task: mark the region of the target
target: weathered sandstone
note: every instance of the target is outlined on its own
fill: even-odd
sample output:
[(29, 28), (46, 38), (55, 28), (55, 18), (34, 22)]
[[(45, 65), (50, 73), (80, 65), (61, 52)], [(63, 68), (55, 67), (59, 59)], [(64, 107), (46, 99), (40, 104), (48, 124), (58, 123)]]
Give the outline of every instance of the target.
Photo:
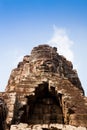
[(87, 99), (84, 95), (84, 91), (77, 73), (73, 68), (73, 66), (71, 62), (66, 60), (66, 58), (62, 56), (57, 53), (57, 49), (55, 47), (51, 47), (47, 45), (40, 45), (37, 47), (33, 48), (30, 55), (24, 56), (23, 62), (19, 62), (19, 63), (16, 69), (12, 70), (6, 89), (4, 93), (0, 93), (1, 98), (0, 103), (1, 101), (0, 110), (0, 123), (2, 128), (0, 130), (54, 130), (86, 130), (87, 124)]

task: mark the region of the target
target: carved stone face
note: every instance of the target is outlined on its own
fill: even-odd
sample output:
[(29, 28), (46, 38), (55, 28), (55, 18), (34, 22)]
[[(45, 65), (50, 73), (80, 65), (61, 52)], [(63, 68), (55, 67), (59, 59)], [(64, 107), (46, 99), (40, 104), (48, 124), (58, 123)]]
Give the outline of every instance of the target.
[(47, 72), (55, 72), (56, 70), (56, 66), (54, 62), (52, 61), (54, 60), (48, 59), (44, 59), (40, 60), (37, 60), (35, 64), (34, 65), (34, 71), (35, 71), (38, 72), (36, 71)]

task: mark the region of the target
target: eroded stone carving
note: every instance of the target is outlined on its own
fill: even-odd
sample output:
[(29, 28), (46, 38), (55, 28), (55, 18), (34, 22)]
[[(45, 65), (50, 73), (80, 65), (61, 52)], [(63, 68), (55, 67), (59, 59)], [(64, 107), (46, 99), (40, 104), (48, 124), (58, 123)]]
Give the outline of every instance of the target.
[[(87, 99), (84, 95), (84, 91), (76, 71), (73, 68), (73, 66), (71, 62), (66, 60), (67, 59), (57, 53), (57, 49), (49, 46), (50, 45), (38, 45), (40, 46), (34, 48), (31, 53), (30, 56), (28, 55), (24, 57), (23, 61), (18, 64), (17, 68), (13, 70), (11, 74), (7, 85), (6, 90), (2, 95), (1, 97), (3, 97), (6, 104), (7, 110), (7, 116), (5, 116), (4, 120), (4, 124), (5, 124), (2, 130), (10, 130), (14, 129), (14, 126), (18, 130), (22, 130), (23, 129), (18, 127), (22, 126), (19, 124), (27, 124), (27, 126), (24, 125), (23, 128), (28, 129), (30, 129), (30, 126), (34, 126), (38, 124), (39, 124), (40, 128), (40, 129), (44, 129), (46, 127), (41, 127), (41, 125), (48, 125), (48, 126), (54, 123), (56, 127), (56, 124), (69, 125), (87, 127)], [(2, 107), (0, 110), (2, 111), (3, 109)], [(62, 126), (61, 130), (64, 128)], [(0, 123), (2, 123), (1, 119)]]

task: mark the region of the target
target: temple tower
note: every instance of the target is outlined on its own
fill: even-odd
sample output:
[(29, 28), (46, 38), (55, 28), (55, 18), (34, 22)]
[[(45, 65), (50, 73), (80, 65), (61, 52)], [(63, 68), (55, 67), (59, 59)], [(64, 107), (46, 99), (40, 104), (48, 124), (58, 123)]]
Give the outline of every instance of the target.
[[(47, 130), (45, 129), (49, 130), (52, 128), (48, 126), (54, 125), (52, 126), (57, 128), (55, 129), (57, 130), (58, 129), (58, 125), (62, 125), (61, 130), (63, 126), (69, 126), (69, 125), (77, 127), (81, 126), (82, 127), (87, 127), (87, 99), (84, 95), (84, 91), (83, 89), (77, 73), (73, 68), (73, 64), (64, 57), (58, 54), (57, 49), (57, 48), (49, 46), (50, 45), (39, 45), (32, 50), (30, 55), (24, 56), (23, 61), (19, 63), (16, 69), (12, 70), (7, 86), (5, 92), (1, 93), (1, 98), (2, 96), (4, 100), (3, 102), (7, 105), (4, 107), (8, 109), (4, 110), (6, 113), (3, 120), (4, 123), (0, 122), (0, 123), (4, 124), (4, 128), (2, 124), (2, 130), (14, 130), (12, 129), (18, 130), (22, 123), (22, 128), (21, 126), (20, 130), (24, 129), (27, 130), (35, 130), (34, 126), (39, 125), (39, 126), (38, 130), (42, 129)], [(34, 127), (29, 127), (32, 126)]]

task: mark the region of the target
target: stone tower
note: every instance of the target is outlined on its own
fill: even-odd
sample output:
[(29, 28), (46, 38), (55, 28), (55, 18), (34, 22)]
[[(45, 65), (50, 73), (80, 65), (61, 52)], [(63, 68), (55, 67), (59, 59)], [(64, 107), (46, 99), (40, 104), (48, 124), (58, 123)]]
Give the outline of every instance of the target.
[(86, 130), (87, 124), (87, 99), (84, 95), (84, 91), (81, 85), (81, 83), (77, 74), (76, 70), (73, 69), (73, 66), (71, 62), (66, 60), (67, 59), (57, 53), (57, 48), (49, 46), (50, 45), (40, 45), (37, 47), (33, 48), (30, 55), (24, 56), (24, 57), (23, 61), (19, 63), (16, 69), (12, 70), (7, 86), (5, 92), (1, 93), (0, 94), (0, 130), (74, 130), (72, 129)]

